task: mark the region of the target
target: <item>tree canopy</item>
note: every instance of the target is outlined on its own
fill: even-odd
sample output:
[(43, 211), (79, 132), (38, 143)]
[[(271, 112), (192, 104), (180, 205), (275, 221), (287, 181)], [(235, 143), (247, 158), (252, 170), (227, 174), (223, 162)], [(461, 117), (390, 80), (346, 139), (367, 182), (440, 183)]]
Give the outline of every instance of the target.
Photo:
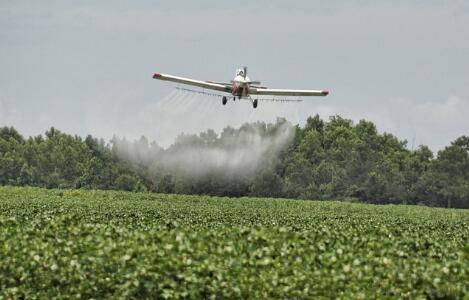
[(232, 196), (252, 196), (281, 197), (322, 200), (343, 199), (372, 203), (419, 204), (444, 207), (469, 208), (469, 137), (462, 136), (434, 155), (428, 147), (423, 145), (414, 150), (407, 149), (407, 143), (388, 133), (379, 133), (372, 122), (362, 120), (355, 124), (350, 120), (335, 115), (325, 122), (317, 115), (309, 118), (303, 127), (292, 125), (281, 118), (271, 125), (261, 122), (245, 124), (238, 128), (227, 127), (219, 134), (210, 129), (197, 135), (180, 135), (171, 146), (165, 149), (143, 137), (135, 141), (115, 137), (109, 142), (89, 136), (85, 138), (69, 135), (52, 128), (43, 135), (25, 138), (12, 127), (0, 127), (0, 185), (26, 185), (53, 188), (120, 189), (120, 190)]

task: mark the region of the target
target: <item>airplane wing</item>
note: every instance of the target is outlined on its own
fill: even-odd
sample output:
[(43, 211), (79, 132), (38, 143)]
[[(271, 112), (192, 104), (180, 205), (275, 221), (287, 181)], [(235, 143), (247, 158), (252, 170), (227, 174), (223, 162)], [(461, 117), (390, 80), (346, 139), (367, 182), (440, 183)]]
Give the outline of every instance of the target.
[(219, 91), (226, 92), (230, 92), (231, 90), (231, 85), (226, 85), (219, 83), (204, 81), (196, 80), (182, 77), (174, 76), (166, 74), (159, 73), (155, 73), (153, 76), (154, 80), (155, 79), (174, 82), (188, 85), (200, 87)]
[(288, 96), (327, 96), (330, 92), (326, 90), (302, 90), (280, 89), (271, 89), (262, 87), (258, 87), (256, 88), (250, 88), (249, 93), (253, 95), (257, 95)]
[(231, 86), (232, 84), (232, 82), (226, 82), (210, 81), (205, 81), (205, 82), (217, 84), (222, 85), (226, 85)]

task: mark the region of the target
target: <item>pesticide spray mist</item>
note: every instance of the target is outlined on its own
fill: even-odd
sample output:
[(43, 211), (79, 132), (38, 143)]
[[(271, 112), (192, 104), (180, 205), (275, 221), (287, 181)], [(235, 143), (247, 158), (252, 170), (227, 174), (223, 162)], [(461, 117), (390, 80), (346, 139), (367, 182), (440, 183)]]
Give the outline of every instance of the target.
[(272, 161), (291, 141), (294, 135), (294, 126), (280, 118), (275, 124), (266, 124), (262, 122), (252, 123), (247, 123), (238, 128), (227, 127), (219, 134), (212, 130), (205, 131), (198, 135), (192, 134), (183, 134), (176, 138), (175, 142), (167, 148), (161, 147), (155, 143), (150, 143), (143, 137), (136, 141), (130, 142), (125, 139), (113, 138), (114, 148), (121, 158), (137, 166), (142, 166), (146, 168), (154, 175), (172, 174), (193, 180), (203, 180), (213, 175), (219, 180), (251, 179), (260, 168), (268, 166)]
[(249, 179), (261, 168), (266, 167), (292, 140), (295, 131), (291, 121), (299, 122), (300, 104), (261, 102), (257, 109), (253, 109), (250, 101), (242, 100), (230, 101), (223, 107), (219, 98), (183, 92), (175, 90), (161, 100), (142, 109), (138, 115), (135, 122), (141, 132), (145, 129), (150, 129), (144, 135), (155, 141), (151, 143), (145, 138), (133, 138), (133, 143), (126, 139), (113, 138), (113, 143), (118, 155), (136, 165), (143, 166), (156, 176), (164, 174), (173, 174), (192, 179), (202, 179), (215, 176), (217, 180)]

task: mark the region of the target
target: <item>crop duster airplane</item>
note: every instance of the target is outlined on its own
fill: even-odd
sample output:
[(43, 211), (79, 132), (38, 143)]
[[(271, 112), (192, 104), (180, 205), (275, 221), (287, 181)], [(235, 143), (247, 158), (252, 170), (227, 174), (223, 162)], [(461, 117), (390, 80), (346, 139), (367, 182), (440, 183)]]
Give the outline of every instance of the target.
[[(281, 89), (271, 89), (264, 86), (260, 86), (261, 82), (257, 81), (251, 81), (247, 74), (247, 66), (237, 70), (235, 78), (229, 82), (202, 81), (165, 74), (160, 73), (156, 73), (152, 76), (155, 79), (174, 82), (203, 88), (231, 94), (233, 101), (238, 97), (239, 100), (243, 98), (251, 100), (253, 107), (256, 108), (258, 104), (258, 99), (252, 99), (250, 95), (257, 95), (262, 96), (266, 95), (271, 96), (327, 96), (330, 92), (326, 90), (303, 90)], [(225, 95), (209, 94), (211, 95), (220, 96), (222, 99), (222, 104), (225, 106), (229, 98)], [(282, 101), (302, 101), (300, 100), (279, 100)], [(278, 102), (278, 99), (271, 99)], [(185, 90), (192, 91), (194, 90), (182, 89)]]

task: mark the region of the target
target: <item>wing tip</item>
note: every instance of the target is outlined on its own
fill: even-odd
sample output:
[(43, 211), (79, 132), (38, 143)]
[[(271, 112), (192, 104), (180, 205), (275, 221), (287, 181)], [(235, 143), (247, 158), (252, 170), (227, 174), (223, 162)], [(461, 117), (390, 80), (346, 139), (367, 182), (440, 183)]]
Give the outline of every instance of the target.
[(321, 93), (323, 96), (327, 96), (330, 92), (327, 90), (322, 90)]
[(162, 78), (160, 77), (162, 76), (161, 73), (154, 73), (153, 76), (154, 79)]

